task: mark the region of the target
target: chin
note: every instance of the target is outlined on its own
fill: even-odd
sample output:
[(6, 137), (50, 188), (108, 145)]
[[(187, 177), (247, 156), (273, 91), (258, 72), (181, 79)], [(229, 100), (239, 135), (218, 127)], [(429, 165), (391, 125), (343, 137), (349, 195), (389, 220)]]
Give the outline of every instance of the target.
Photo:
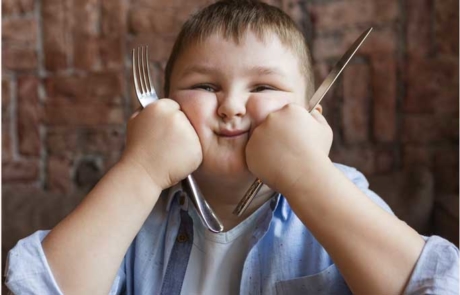
[(210, 166), (208, 166), (204, 161), (201, 166), (194, 172), (204, 178), (205, 177), (208, 179), (216, 178), (225, 179), (236, 179), (234, 180), (240, 179), (242, 180), (252, 176), (250, 172), (247, 167), (246, 163), (232, 163), (232, 165)]

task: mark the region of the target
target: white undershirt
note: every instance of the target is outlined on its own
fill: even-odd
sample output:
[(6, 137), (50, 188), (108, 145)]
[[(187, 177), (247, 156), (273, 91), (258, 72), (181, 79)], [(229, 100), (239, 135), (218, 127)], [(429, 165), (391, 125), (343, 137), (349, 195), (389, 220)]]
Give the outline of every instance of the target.
[(193, 206), (189, 206), (189, 212), (193, 220), (194, 226), (194, 240), (181, 292), (182, 295), (227, 295), (239, 294), (239, 289), (244, 262), (249, 251), (250, 240), (255, 227), (255, 221), (264, 211), (268, 209), (270, 202), (267, 202), (250, 216), (238, 225), (229, 231), (221, 233), (212, 233), (204, 227)]

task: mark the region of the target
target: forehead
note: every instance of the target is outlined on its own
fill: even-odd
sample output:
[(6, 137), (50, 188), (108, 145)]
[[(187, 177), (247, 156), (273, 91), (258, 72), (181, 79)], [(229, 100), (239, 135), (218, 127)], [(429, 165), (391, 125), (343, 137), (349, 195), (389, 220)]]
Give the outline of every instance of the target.
[(274, 72), (281, 72), (290, 76), (302, 76), (299, 57), (294, 52), (291, 48), (283, 44), (276, 34), (268, 33), (260, 37), (248, 30), (239, 40), (232, 38), (225, 38), (221, 34), (215, 33), (202, 40), (192, 42), (183, 49), (180, 54), (173, 69), (173, 73), (177, 73), (202, 68), (206, 65), (219, 69), (229, 70), (228, 68), (237, 69), (256, 69), (263, 72), (273, 71)]

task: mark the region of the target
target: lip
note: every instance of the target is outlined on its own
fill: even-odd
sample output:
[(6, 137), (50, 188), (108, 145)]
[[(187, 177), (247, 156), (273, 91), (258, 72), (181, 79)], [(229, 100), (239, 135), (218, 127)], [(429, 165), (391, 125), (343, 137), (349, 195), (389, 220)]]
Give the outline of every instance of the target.
[(248, 130), (221, 130), (215, 134), (219, 135), (217, 136), (232, 138), (240, 136), (248, 133)]

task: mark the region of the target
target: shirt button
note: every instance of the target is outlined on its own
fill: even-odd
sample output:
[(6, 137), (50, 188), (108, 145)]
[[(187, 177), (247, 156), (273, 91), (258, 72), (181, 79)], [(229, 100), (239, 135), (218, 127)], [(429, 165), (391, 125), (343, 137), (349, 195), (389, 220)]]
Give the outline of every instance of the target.
[(188, 242), (188, 238), (187, 234), (183, 233), (180, 233), (177, 237), (177, 242), (182, 243), (186, 242), (187, 240)]

